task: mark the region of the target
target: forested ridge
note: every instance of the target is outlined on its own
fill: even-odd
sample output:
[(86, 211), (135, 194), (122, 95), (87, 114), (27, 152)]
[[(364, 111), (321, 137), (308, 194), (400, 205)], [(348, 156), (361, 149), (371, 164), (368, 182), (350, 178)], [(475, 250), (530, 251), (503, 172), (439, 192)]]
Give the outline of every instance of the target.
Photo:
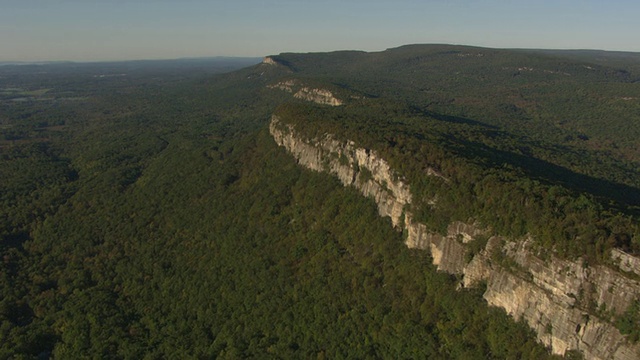
[[(593, 261), (607, 261), (612, 246), (638, 253), (638, 213), (640, 202), (640, 164), (637, 157), (639, 131), (640, 91), (636, 54), (559, 51), (516, 51), (442, 45), (411, 45), (376, 53), (342, 52), (327, 54), (283, 54), (272, 57), (310, 83), (326, 78), (342, 89), (332, 90), (339, 98), (350, 99), (344, 106), (333, 108), (299, 104), (285, 104), (277, 112), (309, 138), (321, 138), (326, 132), (342, 140), (354, 140), (361, 146), (376, 150), (413, 184), (416, 197), (425, 202), (436, 197), (441, 205), (435, 210), (426, 205), (418, 206), (421, 220), (442, 231), (451, 220), (478, 220), (498, 233), (516, 237), (535, 235), (544, 248), (564, 257), (588, 256)], [(433, 166), (452, 179), (453, 185), (424, 177), (422, 171)]]
[[(282, 65), (257, 65), (221, 76), (199, 66), (174, 69), (91, 68), (80, 71), (33, 72), (26, 67), (0, 67), (0, 212), (1, 257), (0, 358), (263, 358), (551, 358), (523, 323), (516, 323), (501, 310), (488, 307), (481, 298), (482, 289), (456, 291), (456, 278), (435, 271), (427, 252), (408, 250), (388, 220), (379, 218), (374, 204), (327, 175), (303, 171), (269, 136), (266, 126), (273, 112), (286, 113), (313, 137), (330, 132), (385, 152), (391, 164), (409, 177), (420, 195), (442, 191), (441, 205), (450, 204), (450, 211), (435, 217), (425, 211), (422, 216), (438, 229), (452, 219), (476, 218), (514, 236), (536, 231), (538, 221), (561, 221), (562, 244), (541, 242), (571, 256), (584, 252), (596, 260), (613, 245), (637, 252), (637, 130), (637, 100), (614, 100), (620, 95), (637, 97), (636, 75), (603, 67), (595, 76), (589, 71), (576, 81), (587, 91), (575, 106), (580, 107), (597, 96), (614, 95), (592, 106), (601, 113), (615, 103), (608, 125), (629, 122), (625, 128), (598, 124), (589, 108), (571, 118), (568, 109), (551, 119), (545, 115), (565, 106), (547, 102), (561, 92), (573, 100), (570, 84), (521, 81), (517, 87), (497, 78), (505, 97), (478, 95), (477, 79), (464, 77), (452, 82), (446, 60), (438, 67), (416, 56), (440, 56), (441, 51), (408, 48), (383, 53), (287, 54), (275, 57)], [(292, 77), (354, 95), (346, 106), (332, 109), (306, 104), (267, 86)], [(519, 199), (505, 192), (503, 208), (514, 217), (491, 223), (491, 209), (481, 197), (507, 189), (523, 193), (524, 202), (554, 201), (556, 214), (521, 205)], [(447, 192), (421, 180), (417, 173), (424, 164), (432, 165), (477, 187)], [(590, 233), (591, 219), (620, 222), (619, 228), (593, 237), (593, 241), (571, 242)], [(502, 103), (515, 91), (529, 92), (525, 100), (537, 103), (523, 109)], [(416, 78), (408, 65), (424, 66), (430, 77)], [(508, 67), (518, 62), (494, 54), (497, 68)], [(372, 62), (387, 64), (364, 77)], [(581, 71), (588, 65), (561, 60)], [(529, 57), (518, 52), (508, 55), (520, 59)], [(465, 199), (468, 190), (480, 200)], [(462, 209), (460, 201), (473, 201)]]
[[(297, 132), (311, 141), (319, 139), (328, 134), (340, 142), (353, 141), (360, 146), (377, 151), (397, 173), (412, 185), (412, 192), (416, 199), (412, 211), (420, 221), (444, 234), (452, 221), (477, 221), (493, 233), (518, 238), (533, 236), (543, 251), (566, 258), (585, 257), (594, 262), (609, 261), (612, 247), (637, 252), (639, 248), (637, 235), (639, 231), (636, 206), (640, 201), (640, 193), (636, 188), (578, 174), (543, 160), (523, 155), (511, 149), (527, 144), (526, 140), (490, 129), (462, 126), (400, 110), (389, 112), (390, 106), (386, 103), (383, 110), (370, 101), (366, 106), (347, 106), (335, 109), (303, 104), (282, 106), (275, 112), (286, 126), (291, 125)], [(437, 170), (439, 177), (426, 176), (425, 171), (430, 168)]]

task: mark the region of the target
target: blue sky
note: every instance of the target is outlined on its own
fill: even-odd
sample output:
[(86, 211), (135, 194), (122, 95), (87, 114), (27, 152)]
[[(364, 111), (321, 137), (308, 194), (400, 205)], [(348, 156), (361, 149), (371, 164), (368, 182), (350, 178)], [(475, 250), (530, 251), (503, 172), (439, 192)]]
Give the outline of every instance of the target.
[(504, 1), (500, 0), (399, 0), (393, 1), (365, 0), (232, 0), (226, 1), (182, 0), (0, 0), (0, 61), (73, 60), (82, 61), (220, 56), (261, 56), (283, 52), (304, 52), (349, 49), (376, 51), (411, 43), (449, 43), (493, 47), (547, 48), (582, 48), (633, 51), (640, 51), (640, 0), (555, 0)]

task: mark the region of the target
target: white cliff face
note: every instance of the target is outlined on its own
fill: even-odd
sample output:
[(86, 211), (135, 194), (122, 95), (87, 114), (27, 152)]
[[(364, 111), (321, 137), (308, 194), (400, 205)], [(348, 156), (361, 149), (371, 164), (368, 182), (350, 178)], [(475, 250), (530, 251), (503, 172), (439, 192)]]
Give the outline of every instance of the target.
[(388, 164), (374, 152), (363, 149), (356, 149), (351, 141), (345, 143), (334, 140), (330, 135), (313, 143), (305, 142), (295, 134), (295, 129), (289, 126), (281, 124), (275, 115), (271, 120), (270, 131), (276, 142), (293, 154), (299, 164), (316, 171), (325, 171), (337, 176), (345, 186), (356, 186), (364, 195), (376, 199), (380, 216), (389, 216), (396, 227), (401, 226), (401, 220), (405, 206), (411, 202), (411, 194), (408, 186), (400, 179), (393, 181), (394, 176)]
[(268, 56), (266, 57), (264, 57), (262, 62), (263, 64), (272, 65), (277, 65), (277, 62), (272, 58)]
[(320, 104), (334, 106), (338, 106), (343, 104), (343, 102), (335, 97), (329, 90), (304, 87), (303, 86), (293, 97), (313, 102)]
[(344, 102), (336, 97), (330, 90), (310, 87), (295, 79), (291, 79), (268, 85), (267, 88), (273, 89), (277, 89), (291, 93), (293, 93), (295, 98), (316, 103), (321, 105), (338, 106), (343, 105)]
[[(590, 267), (580, 261), (571, 261), (554, 258), (545, 260), (539, 258), (527, 247), (527, 241), (503, 243), (503, 239), (495, 237), (490, 240), (486, 250), (475, 257), (464, 269), (464, 286), (470, 286), (480, 281), (485, 281), (488, 287), (483, 297), (492, 305), (501, 307), (516, 319), (524, 319), (535, 331), (540, 341), (551, 348), (554, 353), (563, 354), (568, 350), (580, 350), (586, 359), (638, 359), (640, 355), (640, 346), (630, 344), (610, 322), (610, 314), (622, 314), (640, 293), (640, 283), (623, 276), (617, 271), (602, 265)], [(495, 246), (499, 246), (499, 250), (516, 269), (508, 269), (492, 261), (491, 252), (496, 251)]]
[[(534, 329), (539, 340), (546, 345), (556, 354), (563, 354), (568, 350), (580, 350), (586, 359), (606, 359), (627, 360), (640, 359), (640, 345), (630, 344), (611, 323), (611, 315), (621, 315), (640, 295), (640, 282), (624, 275), (620, 270), (601, 265), (589, 267), (581, 261), (572, 261), (553, 258), (539, 258), (531, 248), (529, 240), (513, 241), (497, 236), (491, 236), (483, 250), (471, 257), (467, 244), (474, 241), (477, 237), (490, 235), (476, 224), (457, 222), (450, 224), (446, 235), (438, 234), (415, 220), (407, 209), (412, 201), (410, 186), (374, 151), (356, 147), (354, 143), (337, 141), (329, 134), (323, 138), (306, 141), (289, 125), (284, 124), (274, 115), (270, 125), (270, 131), (277, 144), (284, 147), (297, 159), (298, 163), (312, 170), (328, 172), (338, 177), (345, 186), (353, 186), (375, 200), (380, 215), (390, 217), (394, 227), (407, 232), (406, 246), (413, 248), (429, 250), (439, 270), (462, 276), (462, 285), (467, 287), (486, 282), (487, 289), (483, 296), (490, 305), (501, 307), (516, 319), (523, 319)], [(616, 249), (611, 255), (622, 271), (640, 273), (640, 260)], [(428, 176), (442, 176), (434, 171), (427, 171)]]
[(636, 274), (636, 275), (640, 275), (640, 259), (632, 256), (618, 249), (613, 249), (611, 252), (611, 256), (613, 260), (617, 263), (620, 269), (627, 272), (632, 272)]

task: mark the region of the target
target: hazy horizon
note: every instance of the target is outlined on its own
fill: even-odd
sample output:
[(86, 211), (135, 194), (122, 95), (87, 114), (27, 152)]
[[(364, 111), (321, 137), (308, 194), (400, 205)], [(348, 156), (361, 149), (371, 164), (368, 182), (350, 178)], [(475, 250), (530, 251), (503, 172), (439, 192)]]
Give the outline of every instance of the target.
[(89, 60), (85, 61), (81, 60), (41, 60), (31, 61), (27, 60), (5, 61), (0, 61), (0, 65), (7, 64), (54, 64), (61, 63), (59, 64), (69, 63), (102, 63), (125, 62), (134, 62), (157, 61), (181, 61), (204, 60), (237, 60), (262, 59), (264, 56), (213, 56), (191, 57), (185, 56), (187, 57), (175, 58), (137, 59), (125, 59), (103, 60)]
[(598, 51), (640, 54), (640, 51), (613, 50), (609, 50), (589, 48), (577, 48), (573, 49), (561, 48), (524, 48), (520, 47), (502, 48), (479, 46), (471, 44), (424, 43), (426, 44), (403, 44), (385, 49), (375, 50), (345, 49), (341, 49), (322, 51), (307, 51), (301, 52), (285, 51), (278, 53), (267, 54), (254, 56), (236, 56), (232, 55), (216, 56), (198, 56), (194, 57), (188, 56), (173, 58), (145, 58), (123, 59), (110, 59), (104, 60), (100, 59), (90, 60), (65, 60), (61, 59), (41, 60), (10, 60), (8, 61), (0, 60), (0, 65), (9, 65), (13, 64), (20, 65), (27, 65), (76, 63), (80, 64), (130, 62), (159, 61), (179, 61), (225, 59), (234, 59), (241, 60), (258, 59), (283, 53), (308, 53), (350, 51), (381, 52), (387, 50), (403, 46), (412, 45), (444, 45), (463, 46), (493, 49), (516, 50), (534, 50), (567, 51)]
[(96, 1), (61, 0), (53, 2), (42, 0), (26, 0), (14, 3), (5, 0), (0, 15), (0, 62), (76, 61), (81, 62), (143, 60), (160, 60), (224, 56), (229, 57), (259, 57), (286, 52), (321, 52), (343, 50), (379, 51), (408, 44), (444, 43), (496, 48), (577, 49), (640, 52), (640, 44), (636, 38), (640, 30), (640, 24), (635, 17), (640, 11), (640, 4), (629, 0), (613, 0), (608, 2), (568, 0), (561, 2), (546, 0), (536, 2), (488, 0), (481, 1), (403, 0), (395, 1), (363, 0), (317, 2), (285, 0), (240, 0), (233, 2), (195, 0), (180, 1), (118, 0), (107, 3)]

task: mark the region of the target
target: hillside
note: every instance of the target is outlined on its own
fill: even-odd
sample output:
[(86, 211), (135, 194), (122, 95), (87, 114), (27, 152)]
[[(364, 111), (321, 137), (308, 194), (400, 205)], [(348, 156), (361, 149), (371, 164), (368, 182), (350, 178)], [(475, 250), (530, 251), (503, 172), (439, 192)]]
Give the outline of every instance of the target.
[[(390, 161), (397, 161), (397, 166), (417, 183), (421, 166), (435, 166), (441, 168), (451, 162), (450, 167), (474, 184), (490, 169), (499, 177), (531, 183), (517, 186), (521, 188), (558, 186), (576, 197), (586, 196), (594, 201), (593, 206), (611, 214), (632, 215), (638, 212), (640, 167), (635, 154), (640, 127), (637, 122), (637, 111), (640, 105), (636, 76), (624, 69), (597, 68), (586, 63), (567, 63), (565, 59), (513, 51), (439, 46), (407, 46), (378, 54), (337, 53), (326, 66), (337, 69), (332, 75), (325, 72), (323, 58), (312, 55), (280, 55), (274, 59), (299, 73), (312, 84), (322, 78), (338, 97), (347, 100), (345, 105), (337, 109), (281, 109), (294, 112), (295, 125), (310, 128), (311, 136), (328, 132), (390, 153)], [(612, 107), (608, 91), (628, 94), (620, 107)], [(436, 155), (418, 155), (425, 145), (443, 153)], [(632, 229), (627, 240), (618, 241), (618, 245), (632, 250)], [(449, 96), (455, 99), (444, 105), (433, 98)], [(576, 95), (585, 89), (591, 89), (591, 98)], [(456, 64), (452, 61), (466, 62), (472, 54), (477, 59), (470, 63)], [(392, 81), (395, 85), (376, 88), (377, 84)], [(522, 98), (516, 102), (510, 94), (520, 93)], [(521, 64), (521, 69), (510, 73), (514, 64)], [(534, 93), (527, 99), (522, 94), (525, 90)], [(424, 92), (426, 87), (433, 87), (437, 92)], [(314, 63), (313, 70), (306, 69), (307, 63)], [(366, 69), (366, 73), (358, 73), (356, 69)]]
[[(0, 67), (0, 132), (2, 296), (0, 311), (0, 357), (213, 358), (275, 357), (288, 358), (553, 358), (549, 350), (572, 357), (599, 353), (586, 346), (549, 344), (562, 336), (555, 333), (543, 339), (525, 315), (518, 323), (486, 295), (488, 290), (501, 299), (491, 277), (456, 271), (488, 254), (485, 247), (494, 235), (517, 247), (493, 259), (506, 279), (532, 277), (523, 264), (539, 264), (532, 258), (512, 260), (524, 238), (536, 256), (608, 273), (625, 284), (637, 282), (637, 276), (620, 270), (610, 256), (612, 249), (639, 254), (640, 168), (640, 91), (635, 57), (614, 56), (615, 66), (601, 61), (602, 54), (490, 49), (439, 45), (413, 45), (376, 53), (346, 52), (268, 56), (263, 63), (220, 75), (211, 73), (229, 70), (229, 64), (95, 64), (90, 67), (66, 64)], [(322, 170), (355, 163), (348, 156), (332, 155), (315, 165), (317, 173), (303, 169), (273, 133), (273, 117), (292, 129), (296, 143), (314, 145), (326, 137), (384, 159), (393, 175), (377, 186), (386, 192), (399, 180), (410, 186), (409, 197), (392, 217), (381, 217), (379, 197), (368, 198)], [(588, 296), (573, 301), (576, 308), (591, 315), (591, 325), (580, 323), (583, 334), (601, 322), (615, 333), (615, 357), (632, 356), (640, 330), (634, 289), (611, 309), (588, 303)], [(461, 246), (460, 265), (451, 265), (429, 245), (436, 237), (443, 246)], [(430, 234), (424, 239), (399, 226), (409, 215)], [(479, 231), (457, 230), (451, 235), (452, 224), (471, 224)], [(358, 176), (374, 179), (377, 172), (362, 166)], [(417, 239), (416, 246), (430, 251), (406, 248), (407, 239)]]
[[(352, 86), (343, 79), (324, 86), (332, 91), (341, 106), (333, 108), (302, 104), (281, 106), (274, 114), (271, 131), (276, 141), (308, 168), (334, 174), (346, 185), (353, 186), (377, 202), (380, 215), (390, 217), (394, 225), (407, 233), (406, 246), (429, 249), (438, 269), (463, 276), (464, 284), (472, 286), (478, 280), (489, 282), (484, 298), (537, 329), (539, 339), (561, 355), (568, 349), (580, 350), (587, 358), (635, 359), (638, 347), (625, 345), (618, 331), (636, 333), (621, 324), (635, 313), (635, 303), (640, 285), (624, 271), (638, 272), (636, 259), (619, 250), (637, 251), (638, 215), (637, 163), (626, 154), (603, 145), (594, 150), (590, 138), (603, 135), (587, 121), (573, 120), (573, 107), (555, 109), (557, 115), (580, 123), (585, 132), (577, 136), (583, 143), (571, 144), (571, 137), (559, 138), (551, 134), (562, 130), (561, 126), (545, 129), (547, 118), (536, 119), (523, 112), (509, 116), (495, 112), (496, 100), (523, 87), (522, 80), (503, 76), (484, 92), (490, 94), (469, 110), (468, 104), (450, 104), (443, 114), (437, 104), (420, 105), (415, 85), (441, 81), (448, 75), (466, 73), (477, 78), (464, 80), (469, 88), (492, 81), (483, 76), (508, 69), (507, 64), (527, 64), (518, 70), (535, 73), (535, 66), (549, 69), (564, 66), (563, 72), (539, 71), (551, 75), (579, 78), (553, 80), (555, 87), (573, 88), (574, 94), (583, 88), (632, 88), (637, 81), (627, 69), (597, 68), (595, 64), (583, 63), (564, 64), (565, 52), (552, 59), (548, 55), (479, 49), (414, 46), (391, 50), (373, 63), (374, 54), (350, 53), (329, 59), (338, 70), (333, 76), (323, 71), (321, 64), (314, 67), (327, 78), (340, 75), (340, 71), (354, 61), (366, 63), (369, 77), (362, 74)], [(406, 87), (394, 86), (395, 94), (383, 94), (363, 90), (403, 64), (409, 65), (393, 79)], [(306, 55), (282, 55), (272, 59), (283, 67), (303, 73)], [(538, 74), (523, 85), (550, 99), (568, 95), (545, 93), (537, 87), (551, 80)], [(452, 56), (480, 58), (466, 67), (451, 71)], [(607, 117), (612, 142), (624, 136)], [(407, 58), (428, 64), (423, 71), (415, 70)], [(633, 111), (624, 131), (636, 131)], [(588, 106), (607, 108), (605, 99)], [(392, 55), (399, 51), (404, 55), (398, 59)], [(464, 117), (450, 115), (462, 110)], [(583, 68), (594, 73), (579, 73)], [(401, 78), (411, 72), (412, 78)], [(315, 86), (322, 87), (314, 77)]]

